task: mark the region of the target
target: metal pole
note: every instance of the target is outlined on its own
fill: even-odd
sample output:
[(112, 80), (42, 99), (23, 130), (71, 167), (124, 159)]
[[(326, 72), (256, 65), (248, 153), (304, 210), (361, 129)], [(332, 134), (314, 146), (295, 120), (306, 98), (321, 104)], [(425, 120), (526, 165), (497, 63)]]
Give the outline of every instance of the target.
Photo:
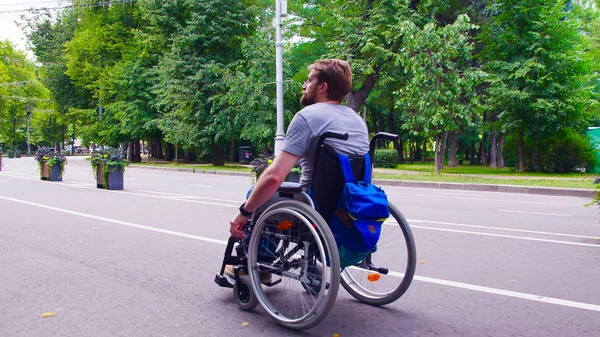
[(277, 126), (275, 140), (275, 145), (274, 154), (278, 155), (283, 145), (284, 138), (283, 115), (283, 72), (282, 49), (283, 45), (281, 27), (281, 15), (287, 13), (287, 1), (276, 0), (276, 95), (277, 117)]
[(26, 114), (27, 134), (27, 151), (26, 153), (28, 156), (31, 155), (30, 142), (30, 117), (31, 113), (29, 103), (27, 103), (26, 106)]

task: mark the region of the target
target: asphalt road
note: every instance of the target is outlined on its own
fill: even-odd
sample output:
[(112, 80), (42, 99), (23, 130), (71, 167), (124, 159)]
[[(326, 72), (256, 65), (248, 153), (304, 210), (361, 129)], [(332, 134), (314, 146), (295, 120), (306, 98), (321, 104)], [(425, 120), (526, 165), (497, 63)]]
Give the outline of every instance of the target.
[[(213, 281), (221, 262), (228, 231), (228, 221), (241, 203), (250, 184), (249, 177), (181, 173), (128, 168), (125, 175), (125, 191), (108, 191), (96, 188), (90, 165), (80, 157), (70, 157), (62, 183), (40, 181), (36, 163), (32, 158), (6, 159), (0, 175), (0, 336), (272, 336), (291, 335), (314, 336), (515, 336), (600, 336), (600, 209), (584, 207), (588, 199), (567, 197), (392, 187), (385, 187), (389, 199), (400, 208), (411, 225), (416, 241), (419, 261), (415, 278), (408, 292), (396, 302), (384, 307), (372, 307), (359, 303), (341, 288), (333, 310), (320, 325), (300, 333), (289, 331), (276, 325), (259, 306), (254, 312), (239, 311), (230, 289), (220, 288)], [(45, 312), (55, 312), (54, 317), (40, 318)]]

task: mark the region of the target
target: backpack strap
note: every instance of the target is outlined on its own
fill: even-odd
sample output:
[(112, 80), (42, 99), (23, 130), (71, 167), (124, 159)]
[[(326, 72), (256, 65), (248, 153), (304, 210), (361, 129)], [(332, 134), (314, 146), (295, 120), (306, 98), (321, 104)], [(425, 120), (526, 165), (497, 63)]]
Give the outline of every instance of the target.
[(356, 182), (350, 162), (350, 160), (348, 156), (342, 154), (338, 154), (340, 164), (346, 183), (354, 183)]
[[(349, 157), (342, 154), (338, 154), (340, 164), (344, 177), (345, 181), (348, 183), (354, 183), (356, 182), (350, 161)], [(364, 172), (363, 181), (370, 184), (372, 179), (372, 170), (370, 158), (369, 154), (364, 154), (364, 161), (365, 167)]]
[(371, 162), (369, 154), (365, 154), (364, 159), (365, 167), (363, 181), (370, 184), (372, 181), (372, 169)]

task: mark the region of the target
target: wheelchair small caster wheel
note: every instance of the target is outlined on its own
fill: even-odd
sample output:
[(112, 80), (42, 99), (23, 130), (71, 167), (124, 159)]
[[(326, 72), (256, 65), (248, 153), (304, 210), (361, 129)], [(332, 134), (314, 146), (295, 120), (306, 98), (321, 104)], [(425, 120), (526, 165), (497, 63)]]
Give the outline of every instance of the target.
[(250, 276), (248, 275), (241, 275), (235, 283), (233, 289), (234, 296), (238, 305), (242, 310), (249, 311), (253, 310), (258, 304), (258, 300), (256, 296), (252, 290)]

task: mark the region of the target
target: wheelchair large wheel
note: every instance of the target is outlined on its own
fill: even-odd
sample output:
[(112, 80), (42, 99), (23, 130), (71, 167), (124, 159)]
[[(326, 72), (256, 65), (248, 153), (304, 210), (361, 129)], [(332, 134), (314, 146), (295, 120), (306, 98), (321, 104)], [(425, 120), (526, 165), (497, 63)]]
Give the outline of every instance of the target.
[(394, 205), (389, 204), (390, 217), (383, 224), (380, 238), (375, 251), (359, 264), (345, 268), (341, 274), (341, 284), (351, 295), (362, 302), (372, 305), (383, 305), (391, 303), (401, 297), (411, 284), (416, 269), (416, 250), (413, 236), (407, 221), (398, 209)]
[[(296, 201), (281, 201), (267, 208), (253, 227), (248, 248), (248, 268), (253, 290), (260, 304), (277, 323), (290, 329), (301, 330), (310, 328), (318, 324), (327, 316), (335, 301), (339, 287), (340, 277), (340, 263), (336, 244), (328, 225), (314, 209), (303, 203)], [(272, 276), (271, 284), (265, 285), (260, 282), (260, 272), (271, 272)], [(317, 263), (322, 264), (317, 268)]]

